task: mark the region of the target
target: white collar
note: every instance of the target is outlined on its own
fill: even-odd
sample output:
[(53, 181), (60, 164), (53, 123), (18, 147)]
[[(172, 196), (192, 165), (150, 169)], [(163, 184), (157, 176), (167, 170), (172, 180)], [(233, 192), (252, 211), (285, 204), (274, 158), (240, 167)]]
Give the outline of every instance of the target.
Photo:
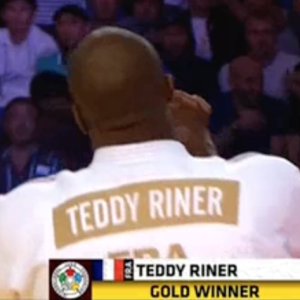
[(207, 21), (207, 18), (205, 17), (201, 17), (195, 16), (193, 17), (192, 18), (192, 22), (194, 22), (203, 23)]
[(92, 165), (99, 165), (99, 163), (108, 163), (123, 164), (137, 162), (145, 162), (161, 160), (174, 160), (181, 156), (182, 157), (191, 157), (190, 155), (182, 144), (176, 141), (169, 140), (159, 141), (155, 141), (117, 146), (104, 147), (97, 150), (95, 152), (93, 160)]
[[(9, 32), (7, 28), (4, 28), (3, 31), (3, 39), (1, 40), (2, 44), (6, 45), (7, 46), (19, 46), (13, 43), (10, 38)], [(19, 45), (21, 45), (27, 42), (36, 30), (37, 29), (36, 26), (32, 25), (29, 30), (28, 33), (27, 38)]]

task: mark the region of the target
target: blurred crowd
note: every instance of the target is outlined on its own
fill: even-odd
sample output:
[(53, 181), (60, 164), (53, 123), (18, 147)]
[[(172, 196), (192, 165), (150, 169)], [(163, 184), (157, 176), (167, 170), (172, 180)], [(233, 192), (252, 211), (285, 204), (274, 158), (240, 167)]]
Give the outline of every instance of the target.
[(2, 126), (0, 136), (0, 193), (6, 193), (24, 181), (43, 176), (53, 175), (62, 169), (76, 170), (88, 165), (92, 157), (92, 149), (88, 139), (78, 128), (72, 114), (71, 101), (68, 86), (68, 59), (74, 48), (91, 30), (105, 26), (115, 26), (127, 29), (143, 36), (154, 45), (161, 57), (164, 72), (172, 76), (176, 88), (202, 97), (210, 104), (212, 111), (209, 128), (220, 156), (228, 158), (244, 152), (253, 151), (286, 157), (300, 167), (300, 0), (164, 0), (1, 0), (0, 55), (0, 118)]

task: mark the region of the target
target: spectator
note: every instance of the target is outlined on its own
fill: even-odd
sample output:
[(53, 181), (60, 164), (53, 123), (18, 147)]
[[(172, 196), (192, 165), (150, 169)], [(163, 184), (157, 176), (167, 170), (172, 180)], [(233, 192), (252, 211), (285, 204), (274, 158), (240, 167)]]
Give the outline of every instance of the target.
[(237, 56), (243, 54), (246, 50), (244, 38), (244, 30), (243, 25), (231, 12), (226, 5), (222, 4), (214, 5), (215, 2), (210, 0), (189, 0), (191, 19), (194, 37), (196, 44), (196, 55), (202, 59), (213, 60), (217, 67), (219, 67), (231, 60)]
[(127, 8), (130, 15), (129, 17), (125, 18), (120, 22), (120, 26), (124, 28), (132, 31), (145, 37), (152, 42), (155, 42), (156, 38), (156, 33), (162, 17), (163, 11), (163, 0), (132, 0), (128, 3)]
[[(285, 53), (277, 50), (276, 43), (276, 27), (274, 23), (274, 19), (268, 14), (262, 13), (258, 13), (249, 16), (246, 23), (247, 40), (249, 45), (249, 56), (263, 66), (264, 76), (264, 86), (263, 90), (266, 95), (283, 100), (287, 98), (286, 81), (288, 72), (292, 72), (295, 66), (300, 60), (298, 56)], [(227, 92), (231, 90), (229, 79), (229, 66), (227, 63), (221, 70), (219, 76), (219, 83), (222, 91)]]
[(4, 107), (14, 98), (20, 96), (29, 96), (29, 86), (31, 79), (35, 73), (37, 60), (41, 57), (58, 51), (57, 45), (52, 38), (37, 27), (33, 25), (33, 19), (36, 8), (36, 4), (34, 0), (5, 0), (2, 13), (6, 28), (0, 30), (0, 80), (1, 84), (0, 89), (0, 108)]
[(77, 170), (88, 165), (90, 163), (92, 155), (92, 150), (87, 136), (83, 135), (76, 124), (72, 113), (68, 85), (66, 77), (52, 72), (44, 72), (35, 76), (31, 84), (31, 94), (34, 102), (41, 112), (40, 137), (40, 142), (43, 147), (53, 149), (63, 157), (67, 168), (73, 170)]
[(119, 22), (119, 12), (120, 6), (119, 8), (120, 1), (118, 0), (89, 0), (94, 16), (94, 24), (95, 28), (97, 28), (103, 26), (118, 26)]
[(220, 100), (213, 105), (213, 112), (211, 120), (211, 130), (215, 136), (216, 144), (221, 155), (228, 157), (251, 151), (279, 155), (283, 154), (284, 140), (284, 136), (287, 132), (286, 119), (286, 107), (282, 101), (270, 98), (264, 95), (262, 90), (263, 82), (263, 76), (262, 67), (255, 61), (247, 57), (241, 57), (230, 63), (230, 78), (232, 86), (232, 93), (223, 94)]
[(284, 52), (298, 55), (300, 51), (299, 48), (299, 44), (297, 38), (291, 29), (287, 26), (287, 22), (286, 17), (284, 12), (281, 8), (274, 4), (274, 0), (245, 0), (244, 5), (237, 0), (220, 0), (225, 3), (234, 16), (242, 22), (246, 21), (249, 15), (254, 14), (260, 12), (269, 12), (274, 19), (277, 29), (278, 33), (277, 38), (277, 45), (278, 49)]
[(59, 10), (62, 6), (71, 5), (75, 5), (80, 7), (84, 9), (86, 8), (86, 0), (37, 0), (38, 8), (36, 18), (35, 20), (37, 24), (48, 30), (49, 28), (50, 32), (53, 26), (53, 16), (57, 10)]
[(38, 62), (37, 67), (38, 72), (49, 71), (53, 71), (63, 75), (67, 75), (67, 60), (69, 55), (72, 51), (83, 38), (88, 34), (91, 29), (91, 25), (89, 17), (85, 11), (78, 6), (74, 5), (68, 5), (60, 8), (55, 14), (53, 18), (58, 39), (61, 51), (50, 56), (45, 57), (41, 58)]
[(186, 16), (182, 16), (172, 21), (166, 22), (161, 29), (161, 55), (164, 63), (167, 68), (175, 78), (176, 86), (180, 89), (187, 91), (188, 93), (200, 95), (209, 101), (212, 98), (216, 91), (217, 87), (217, 78), (215, 69), (212, 63), (197, 57), (194, 53), (194, 49), (195, 45), (189, 20)]
[(55, 174), (63, 168), (62, 162), (58, 156), (51, 152), (43, 150), (38, 144), (35, 136), (38, 125), (38, 111), (28, 98), (15, 98), (6, 108), (4, 118), (4, 130), (8, 137), (10, 144), (8, 148), (1, 154), (0, 163), (0, 194), (6, 193), (27, 180), (39, 177), (47, 176)]

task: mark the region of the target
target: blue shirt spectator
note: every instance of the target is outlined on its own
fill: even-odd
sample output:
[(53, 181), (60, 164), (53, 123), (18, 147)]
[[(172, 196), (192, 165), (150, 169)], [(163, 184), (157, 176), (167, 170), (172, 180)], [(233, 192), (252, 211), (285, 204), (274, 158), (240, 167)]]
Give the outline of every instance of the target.
[(39, 142), (44, 148), (54, 150), (63, 157), (67, 169), (76, 170), (87, 166), (91, 161), (93, 152), (88, 137), (82, 133), (76, 123), (72, 113), (72, 103), (70, 100), (68, 85), (66, 77), (53, 72), (44, 72), (37, 75), (33, 80), (31, 86), (31, 93), (33, 101), (41, 113), (41, 118), (39, 123), (39, 127), (42, 134), (39, 135)]
[[(259, 108), (265, 117), (267, 121), (268, 132), (272, 135), (281, 135), (285, 134), (287, 129), (285, 119), (281, 117), (287, 109), (287, 105), (283, 104), (282, 101), (262, 95), (259, 100)], [(218, 104), (213, 106), (213, 112), (210, 123), (210, 128), (212, 133), (216, 134), (224, 128), (229, 126), (235, 122), (238, 118), (238, 114), (237, 109), (234, 104), (231, 93), (222, 94), (218, 100)]]
[(49, 71), (54, 72), (61, 75), (66, 76), (68, 75), (67, 64), (65, 59), (63, 58), (61, 53), (57, 53), (59, 54), (54, 54), (50, 56), (44, 57), (39, 60), (37, 64), (37, 72), (40, 73)]
[[(210, 129), (213, 135), (221, 134), (223, 130), (230, 129), (232, 134), (232, 144), (223, 156), (230, 157), (247, 152), (258, 152), (266, 154), (271, 154), (271, 137), (284, 136), (287, 132), (287, 125), (285, 115), (287, 111), (287, 107), (283, 101), (262, 95), (258, 100), (259, 105), (255, 109), (251, 110), (261, 117), (260, 121), (262, 126), (260, 128), (243, 128), (239, 126), (240, 113), (234, 103), (234, 101), (231, 93), (226, 93), (219, 98), (217, 104), (213, 105), (213, 112), (210, 123)], [(255, 123), (256, 119), (253, 119), (253, 123)], [(253, 127), (257, 126), (253, 124)]]
[(6, 149), (2, 155), (0, 159), (0, 194), (4, 194), (10, 191), (21, 184), (29, 180), (41, 177), (43, 177), (55, 174), (63, 169), (62, 160), (53, 152), (44, 151), (37, 147), (32, 152), (25, 167), (21, 171), (16, 169), (15, 165), (11, 157), (12, 153), (12, 149), (10, 148)]
[(281, 100), (265, 96), (263, 92), (263, 73), (262, 66), (251, 58), (245, 56), (237, 58), (230, 64), (229, 69), (230, 80), (232, 89), (232, 93), (223, 94), (220, 98), (213, 101), (212, 105), (211, 130), (215, 137), (218, 149), (222, 156), (229, 157), (246, 152), (252, 151), (271, 154), (283, 155), (284, 140), (284, 136), (287, 132), (286, 116), (287, 110), (287, 104)]
[(43, 57), (38, 61), (37, 66), (37, 72), (39, 73), (47, 71), (52, 71), (65, 76), (68, 74), (67, 65), (67, 60), (69, 55), (72, 51), (83, 38), (89, 33), (91, 29), (91, 25), (89, 17), (87, 13), (81, 7), (74, 5), (67, 5), (60, 8), (55, 14), (53, 18), (56, 33), (59, 43), (61, 52), (49, 56)]
[(51, 151), (46, 150), (41, 148), (37, 142), (36, 136), (39, 116), (38, 111), (28, 98), (16, 98), (6, 108), (3, 121), (4, 129), (9, 141), (9, 145), (2, 153), (0, 157), (0, 193), (6, 193), (28, 180), (40, 177), (52, 175), (63, 169), (63, 164), (61, 159)]

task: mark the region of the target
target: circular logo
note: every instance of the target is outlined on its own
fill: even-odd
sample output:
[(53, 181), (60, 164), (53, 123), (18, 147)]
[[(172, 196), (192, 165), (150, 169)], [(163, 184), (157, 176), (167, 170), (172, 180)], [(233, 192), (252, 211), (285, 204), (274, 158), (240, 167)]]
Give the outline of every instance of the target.
[(74, 262), (66, 262), (59, 265), (54, 271), (52, 275), (52, 286), (55, 292), (61, 297), (65, 299), (76, 299), (80, 297), (85, 293), (89, 286), (89, 275), (87, 271), (81, 264)]

